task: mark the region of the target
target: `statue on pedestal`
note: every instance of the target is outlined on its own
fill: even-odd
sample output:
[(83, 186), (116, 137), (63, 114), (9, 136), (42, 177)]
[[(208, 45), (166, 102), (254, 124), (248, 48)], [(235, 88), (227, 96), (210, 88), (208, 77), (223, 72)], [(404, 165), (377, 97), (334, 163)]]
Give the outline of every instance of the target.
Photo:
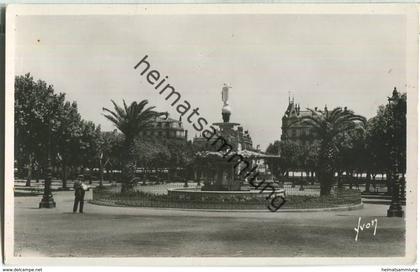
[(222, 89), (222, 99), (223, 103), (222, 112), (223, 121), (226, 123), (228, 123), (230, 119), (231, 111), (228, 100), (229, 98), (229, 90), (231, 87), (226, 84), (225, 83)]

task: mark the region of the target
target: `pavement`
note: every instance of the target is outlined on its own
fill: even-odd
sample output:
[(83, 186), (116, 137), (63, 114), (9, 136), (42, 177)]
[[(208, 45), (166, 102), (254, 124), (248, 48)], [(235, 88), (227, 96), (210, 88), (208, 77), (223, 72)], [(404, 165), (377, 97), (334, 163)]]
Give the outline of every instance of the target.
[[(312, 212), (239, 212), (144, 208), (99, 206), (85, 202), (85, 214), (72, 213), (74, 192), (70, 191), (53, 192), (57, 207), (52, 209), (37, 209), (41, 196), (15, 197), (15, 255), (28, 257), (43, 256), (66, 257), (72, 256), (83, 257), (268, 257), (374, 257), (403, 256), (405, 248), (405, 218), (386, 218), (387, 205), (365, 204), (364, 209), (349, 211)], [(354, 241), (360, 216), (362, 225), (377, 219), (377, 228), (375, 236), (373, 226), (359, 231), (358, 241)], [(91, 192), (87, 191), (86, 200), (91, 199)]]

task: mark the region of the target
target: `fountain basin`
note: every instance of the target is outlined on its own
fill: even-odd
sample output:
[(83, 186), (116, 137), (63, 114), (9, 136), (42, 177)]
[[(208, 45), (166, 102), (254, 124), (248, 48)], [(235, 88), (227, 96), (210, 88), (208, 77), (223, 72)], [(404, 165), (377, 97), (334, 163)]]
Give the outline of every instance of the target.
[(201, 202), (205, 201), (214, 202), (253, 202), (260, 203), (267, 200), (268, 198), (276, 196), (285, 196), (285, 193), (284, 189), (276, 189), (275, 193), (271, 190), (265, 190), (261, 192), (260, 190), (236, 191), (203, 191), (198, 188), (179, 188), (175, 189), (168, 189), (168, 195), (171, 199), (180, 200), (197, 201)]

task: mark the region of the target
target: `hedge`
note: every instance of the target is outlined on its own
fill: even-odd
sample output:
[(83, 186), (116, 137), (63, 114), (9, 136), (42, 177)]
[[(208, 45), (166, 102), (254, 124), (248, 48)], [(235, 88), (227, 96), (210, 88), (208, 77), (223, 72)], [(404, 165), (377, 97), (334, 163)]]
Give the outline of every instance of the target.
[[(152, 207), (173, 208), (196, 209), (253, 209), (251, 210), (267, 209), (268, 201), (256, 195), (246, 198), (242, 196), (219, 199), (217, 194), (212, 197), (185, 199), (181, 199), (168, 195), (157, 195), (147, 192), (139, 191), (128, 193), (118, 193), (110, 192), (105, 189), (93, 189), (93, 204), (139, 207)], [(345, 190), (335, 191), (329, 196), (320, 197), (307, 195), (294, 195), (286, 196), (286, 202), (281, 209), (303, 209), (330, 208), (344, 206), (353, 206), (361, 203), (361, 195), (358, 190)]]

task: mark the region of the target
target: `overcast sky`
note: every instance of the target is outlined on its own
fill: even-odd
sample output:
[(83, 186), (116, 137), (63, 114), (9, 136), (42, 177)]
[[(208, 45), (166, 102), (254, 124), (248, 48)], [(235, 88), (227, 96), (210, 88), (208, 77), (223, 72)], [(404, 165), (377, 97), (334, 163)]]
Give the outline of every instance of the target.
[[(112, 124), (102, 116), (102, 107), (111, 107), (111, 99), (121, 102), (123, 98), (128, 102), (147, 99), (161, 111), (170, 111), (172, 118), (177, 118), (176, 111), (132, 67), (147, 54), (152, 67), (169, 77), (168, 81), (195, 107), (199, 107), (201, 116), (212, 122), (221, 122), (221, 89), (224, 83), (231, 84), (230, 103), (233, 111), (231, 121), (239, 122), (251, 133), (255, 147), (258, 143), (264, 148), (271, 142), (280, 139), (281, 129), (281, 120), (288, 103), (288, 92), (292, 94), (302, 108), (346, 106), (360, 114), (371, 117), (375, 114), (378, 106), (385, 103), (394, 86), (405, 92), (406, 85), (405, 57), (405, 21), (403, 16), (378, 15), (152, 15), (133, 16), (19, 16), (16, 21), (16, 75), (31, 72), (35, 79), (42, 79), (53, 85), (56, 91), (65, 92), (69, 100), (76, 100), (82, 117), (100, 124), (105, 131), (113, 129)], [(197, 133), (184, 121), (191, 137)]]

